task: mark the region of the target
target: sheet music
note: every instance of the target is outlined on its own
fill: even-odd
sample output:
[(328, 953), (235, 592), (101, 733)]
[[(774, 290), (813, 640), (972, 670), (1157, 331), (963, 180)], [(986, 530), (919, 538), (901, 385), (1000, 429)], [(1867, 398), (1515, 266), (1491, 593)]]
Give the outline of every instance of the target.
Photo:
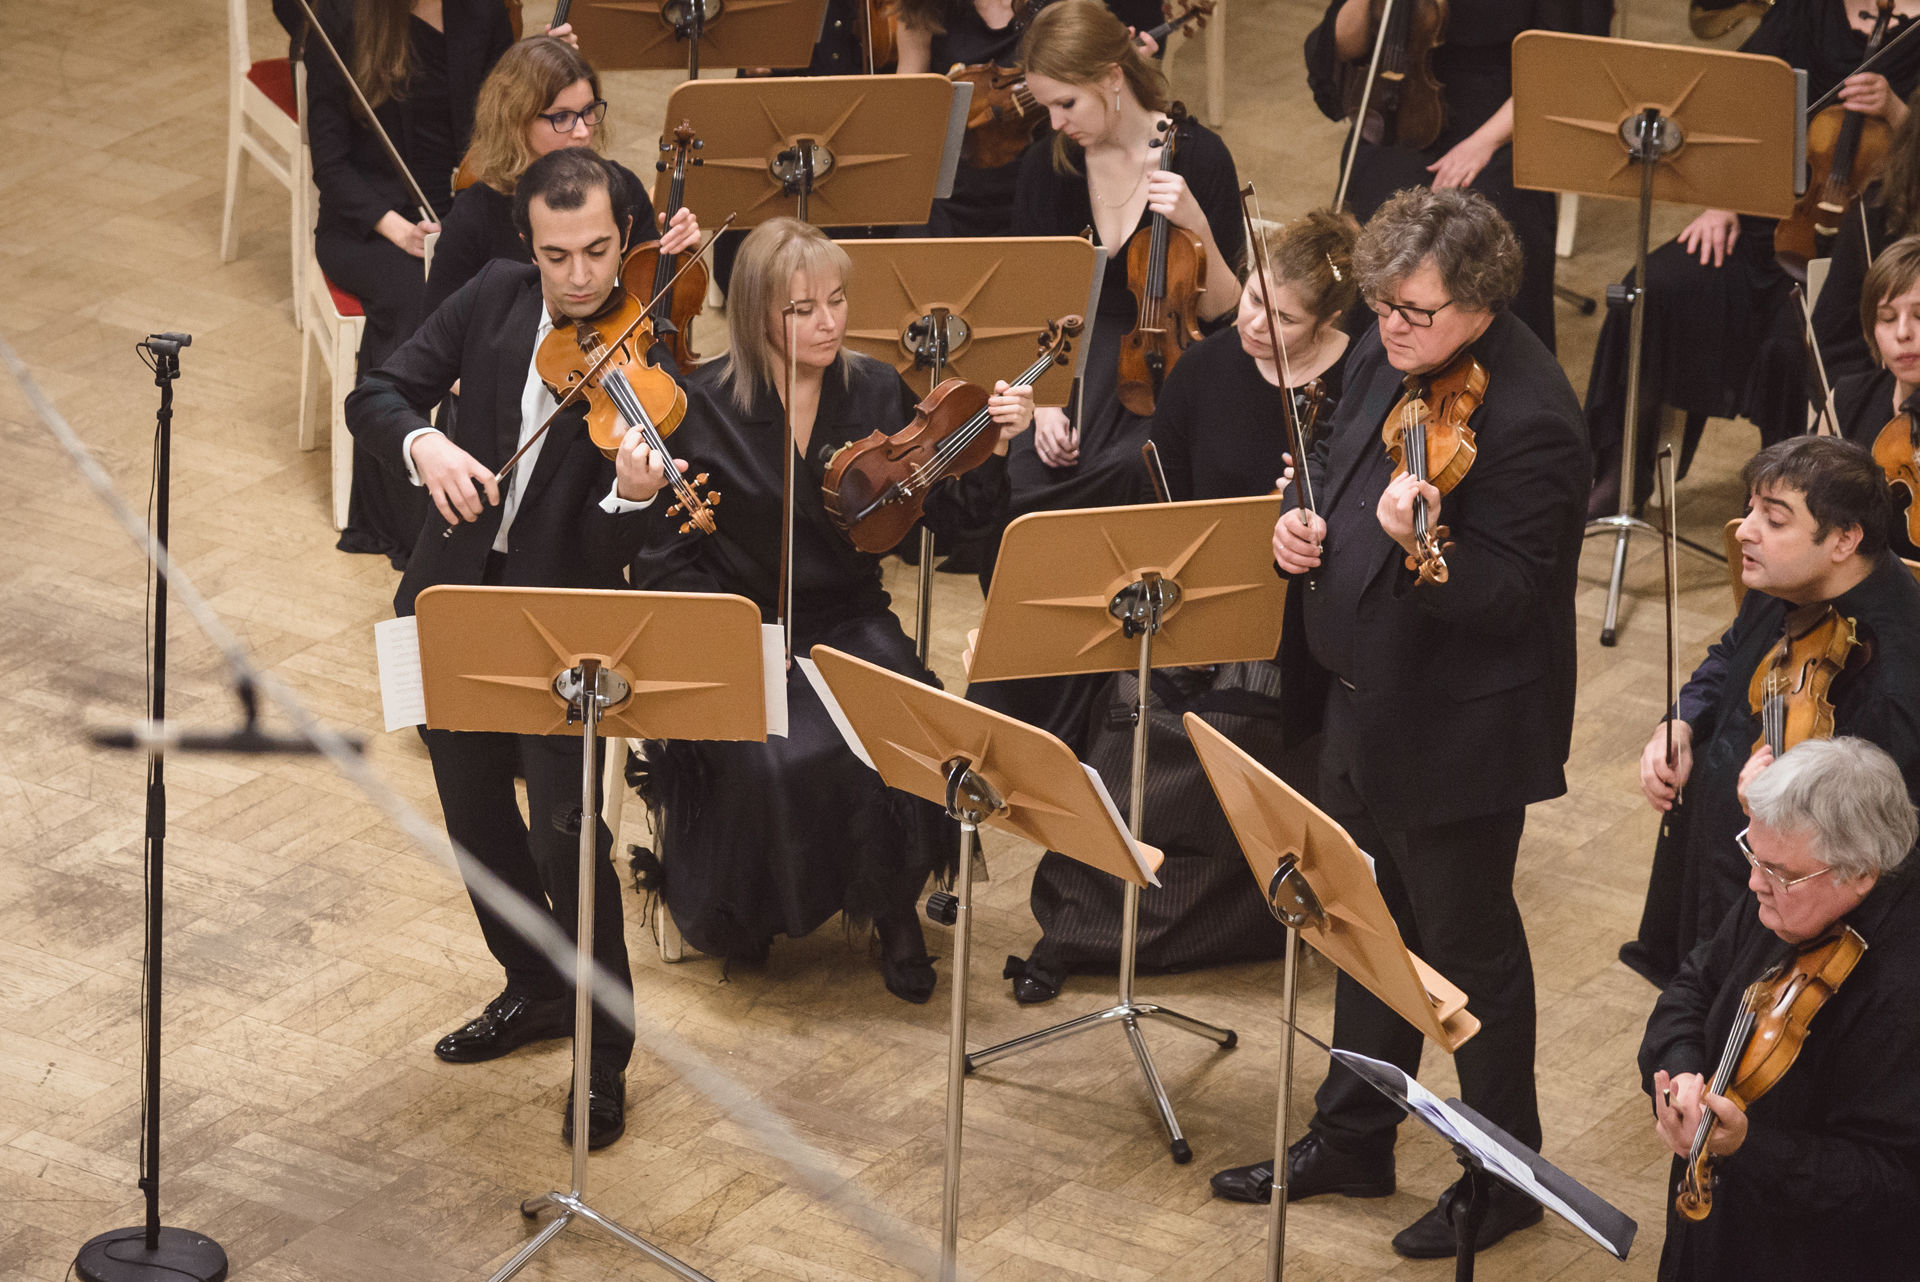
[(1102, 778), (1094, 768), (1081, 762), (1082, 769), (1087, 773), (1113, 824), (1122, 834), (1136, 866), (1145, 877), (1149, 885), (1156, 887), (1162, 886), (1154, 871), (1149, 865), (1138, 843), (1131, 833), (1127, 824), (1122, 818)]
[(385, 726), (388, 732), (426, 723), (426, 716), (416, 617), (409, 615), (386, 620), (373, 626), (379, 683)]
[(825, 707), (834, 725), (852, 752), (869, 768), (875, 768), (874, 763), (855, 731), (850, 721), (813, 660), (797, 655), (795, 660)]
[(789, 716), (785, 662), (785, 634), (782, 626), (762, 624), (763, 687), (765, 696), (765, 713), (768, 737), (787, 737), (789, 733)]

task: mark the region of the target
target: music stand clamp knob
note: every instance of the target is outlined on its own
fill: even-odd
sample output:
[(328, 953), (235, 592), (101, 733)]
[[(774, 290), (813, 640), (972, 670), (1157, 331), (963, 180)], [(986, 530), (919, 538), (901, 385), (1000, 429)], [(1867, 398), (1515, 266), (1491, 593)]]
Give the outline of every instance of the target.
[(1657, 107), (1649, 106), (1622, 121), (1618, 130), (1621, 140), (1628, 148), (1630, 159), (1639, 162), (1650, 159), (1656, 162), (1674, 154), (1684, 143), (1684, 133), (1677, 121), (1663, 115)]
[(1121, 589), (1109, 603), (1108, 614), (1121, 622), (1123, 635), (1129, 639), (1148, 633), (1157, 633), (1168, 615), (1181, 599), (1181, 589), (1177, 581), (1165, 578), (1155, 571), (1145, 571), (1140, 579)]
[(1007, 804), (991, 783), (972, 768), (972, 763), (964, 757), (955, 757), (944, 764), (947, 780), (945, 805), (948, 814), (962, 824), (976, 828), (990, 818), (1007, 810)]
[(589, 681), (593, 682), (593, 697), (597, 716), (626, 702), (631, 697), (631, 688), (627, 680), (616, 671), (603, 666), (597, 659), (587, 659), (562, 671), (553, 680), (552, 689), (567, 705), (567, 724), (576, 724), (585, 718), (583, 694)]
[(949, 892), (937, 891), (929, 895), (925, 905), (926, 916), (934, 923), (951, 927), (955, 925), (958, 919), (959, 900), (957, 896)]

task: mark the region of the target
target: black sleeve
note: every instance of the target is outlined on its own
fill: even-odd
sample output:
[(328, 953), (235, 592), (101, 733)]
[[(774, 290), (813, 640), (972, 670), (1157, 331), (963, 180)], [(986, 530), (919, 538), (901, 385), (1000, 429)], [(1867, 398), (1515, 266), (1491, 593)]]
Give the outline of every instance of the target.
[(431, 426), (427, 416), (461, 376), (462, 355), (475, 303), (488, 278), (485, 269), (427, 317), (419, 329), (378, 367), (365, 376), (347, 398), (344, 409), (348, 428), (356, 440), (365, 444), (383, 466), (408, 475), (402, 452), (406, 436), (417, 429)]
[(1155, 446), (1165, 475), (1170, 498), (1178, 502), (1193, 498), (1193, 483), (1191, 427), (1196, 416), (1195, 391), (1200, 379), (1197, 349), (1175, 365), (1157, 399), (1149, 430), (1149, 438)]
[(1079, 229), (1066, 229), (1059, 226), (1056, 192), (1059, 180), (1052, 168), (1052, 142), (1043, 140), (1027, 149), (1022, 158), (1016, 182), (1011, 234), (1021, 236), (1076, 234)]
[(660, 230), (656, 225), (656, 211), (646, 184), (637, 174), (616, 162), (612, 162), (615, 170), (621, 176), (632, 215), (633, 225), (629, 248), (658, 238)]
[[(320, 192), (322, 209), (363, 234), (370, 233), (383, 216), (396, 208), (373, 177), (358, 167), (352, 153), (358, 108), (344, 79), (317, 37), (308, 39), (306, 50), (308, 135), (314, 181)], [(322, 14), (328, 34), (344, 59), (352, 61), (351, 27), (343, 21), (331, 21), (332, 9)]]
[(1194, 131), (1190, 149), (1180, 155), (1189, 162), (1178, 166), (1206, 217), (1215, 241), (1226, 260), (1224, 267), (1238, 277), (1244, 264), (1246, 242), (1239, 195), (1240, 191), (1234, 160), (1224, 141), (1211, 131)]
[(1317, 108), (1330, 120), (1344, 121), (1346, 117), (1341, 65), (1335, 41), (1334, 21), (1345, 0), (1331, 0), (1322, 21), (1307, 36), (1303, 50), (1308, 84)]
[(1862, 225), (1861, 204), (1856, 204), (1843, 218), (1830, 263), (1829, 272), (1813, 311), (1814, 333), (1830, 384), (1848, 375), (1874, 369), (1873, 360), (1860, 321), (1860, 303), (1863, 280), (1870, 260), (1870, 248)]
[(1746, 922), (1756, 912), (1749, 898), (1743, 895), (1728, 911), (1713, 936), (1697, 944), (1662, 992), (1649, 1017), (1638, 1057), (1643, 1089), (1651, 1096), (1654, 1072), (1664, 1070), (1671, 1076), (1689, 1072), (1710, 1075), (1717, 1059), (1717, 1049), (1708, 1045), (1705, 1032), (1710, 1009), (1721, 990), (1728, 982)]
[(428, 274), (421, 313), (427, 316), (474, 277), (491, 258), (491, 239), (486, 207), (486, 190), (477, 183), (457, 195), (444, 221)]
[(1714, 730), (1713, 718), (1729, 676), (1730, 656), (1741, 648), (1755, 627), (1760, 626), (1759, 619), (1771, 599), (1757, 592), (1747, 592), (1735, 620), (1715, 643), (1710, 646), (1706, 656), (1682, 688), (1676, 700), (1678, 718), (1693, 727), (1696, 742)]

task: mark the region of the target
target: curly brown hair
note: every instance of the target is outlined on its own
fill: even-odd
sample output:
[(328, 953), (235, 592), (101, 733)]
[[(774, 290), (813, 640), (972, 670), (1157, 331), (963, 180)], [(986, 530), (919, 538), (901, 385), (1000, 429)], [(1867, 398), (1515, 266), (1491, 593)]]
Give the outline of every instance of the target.
[(1423, 187), (1401, 190), (1379, 207), (1360, 233), (1354, 247), (1353, 261), (1360, 293), (1370, 298), (1381, 297), (1432, 257), (1452, 302), (1466, 310), (1496, 311), (1505, 307), (1518, 292), (1522, 275), (1522, 256), (1515, 232), (1495, 207), (1482, 194), (1466, 189), (1435, 190)]
[(1315, 320), (1324, 323), (1339, 317), (1353, 305), (1357, 292), (1353, 253), (1360, 226), (1348, 212), (1319, 208), (1286, 225), (1265, 230), (1262, 235), (1268, 263), (1277, 284), (1285, 283)]

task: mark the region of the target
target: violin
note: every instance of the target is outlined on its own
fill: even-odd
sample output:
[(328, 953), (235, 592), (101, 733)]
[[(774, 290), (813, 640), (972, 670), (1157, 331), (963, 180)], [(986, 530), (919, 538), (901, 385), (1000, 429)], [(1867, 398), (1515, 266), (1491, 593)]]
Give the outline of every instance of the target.
[(1343, 92), (1349, 118), (1356, 119), (1358, 136), (1376, 145), (1421, 149), (1434, 143), (1445, 126), (1446, 112), (1442, 86), (1431, 67), (1432, 52), (1443, 43), (1448, 16), (1447, 0), (1371, 0), (1371, 22), (1377, 36), (1368, 68), (1349, 66), (1344, 70)]
[[(986, 407), (990, 392), (975, 383), (950, 377), (915, 406), (914, 420), (892, 435), (876, 430), (864, 439), (841, 446), (828, 460), (822, 487), (823, 499), (831, 520), (859, 550), (879, 554), (894, 548), (921, 518), (927, 494), (939, 481), (965, 473), (985, 461), (999, 441), (999, 431)], [(1072, 340), (1084, 327), (1083, 317), (1071, 315), (1049, 322), (1040, 338), (1038, 359), (1014, 381), (1014, 386), (1027, 386), (1070, 353)]]
[[(1793, 1065), (1807, 1037), (1810, 1022), (1852, 972), (1868, 947), (1863, 938), (1850, 926), (1840, 926), (1825, 937), (1801, 947), (1795, 955), (1776, 964), (1745, 990), (1740, 1007), (1709, 1088), (1745, 1111), (1775, 1085)], [(1706, 1219), (1712, 1210), (1714, 1156), (1707, 1152), (1707, 1144), (1719, 1121), (1711, 1110), (1704, 1109), (1676, 1192), (1675, 1207), (1684, 1218), (1696, 1222)]]
[[(1381, 428), (1382, 441), (1394, 463), (1394, 477), (1409, 473), (1432, 484), (1444, 497), (1466, 476), (1477, 454), (1476, 438), (1468, 423), (1483, 400), (1490, 380), (1486, 369), (1464, 348), (1445, 366), (1427, 375), (1407, 375), (1403, 381), (1404, 394), (1389, 412)], [(1449, 572), (1443, 555), (1450, 544), (1446, 525), (1432, 526), (1425, 498), (1419, 498), (1414, 505), (1414, 528), (1417, 550), (1405, 558), (1406, 567), (1417, 572), (1420, 584), (1446, 582)]]
[(1776, 759), (1793, 746), (1809, 738), (1824, 739), (1834, 735), (1835, 710), (1828, 697), (1834, 680), (1844, 669), (1853, 651), (1861, 646), (1855, 619), (1842, 615), (1831, 603), (1814, 603), (1790, 611), (1779, 643), (1756, 669), (1749, 683), (1749, 705), (1763, 728), (1753, 748), (1770, 747)]
[[(1789, 217), (1777, 223), (1774, 232), (1775, 255), (1782, 267), (1799, 280), (1805, 281), (1807, 262), (1816, 257), (1829, 257), (1843, 217), (1884, 165), (1893, 131), (1884, 120), (1834, 104), (1812, 116), (1807, 123), (1808, 184)], [(1893, 0), (1878, 0), (1878, 13), (1865, 49), (1869, 58), (1882, 48), (1893, 11)]]
[(894, 0), (859, 0), (859, 34), (865, 56), (866, 72), (871, 75), (898, 61), (897, 40), (897, 15)]
[(1872, 444), (1872, 456), (1893, 489), (1905, 488), (1907, 492), (1906, 529), (1909, 542), (1920, 546), (1920, 428), (1910, 405), (1884, 426)]
[[(1206, 254), (1200, 237), (1155, 212), (1148, 227), (1135, 230), (1126, 246), (1128, 286), (1137, 304), (1136, 326), (1122, 338), (1118, 358), (1118, 395), (1123, 407), (1139, 417), (1151, 416), (1163, 382), (1188, 345), (1200, 339), (1197, 306), (1206, 286)], [(1172, 103), (1168, 119), (1159, 125), (1164, 135), (1153, 144), (1160, 149), (1159, 170), (1171, 170), (1180, 128), (1188, 118), (1182, 103)]]
[(648, 446), (661, 458), (677, 501), (667, 509), (666, 516), (685, 516), (679, 532), (713, 533), (716, 527), (712, 509), (721, 499), (717, 490), (702, 495), (695, 487), (707, 485), (708, 474), (684, 477), (663, 442), (683, 422), (687, 407), (685, 392), (669, 373), (644, 359), (654, 335), (645, 307), (630, 291), (618, 288), (607, 306), (594, 316), (555, 326), (542, 341), (534, 359), (538, 375), (558, 399), (586, 399), (589, 438), (609, 459), (617, 456), (628, 429), (639, 428)]
[[(670, 335), (664, 342), (682, 372), (699, 365), (700, 357), (692, 344), (691, 325), (704, 307), (710, 277), (705, 262), (693, 262), (685, 272), (676, 272), (678, 255), (660, 253), (658, 238), (638, 245), (628, 253), (621, 270), (622, 281), (630, 293), (643, 293), (653, 301), (648, 313), (653, 333)], [(670, 176), (663, 214), (669, 223), (683, 206), (686, 171), (704, 162), (692, 154), (704, 146), (688, 121), (683, 120), (670, 137), (661, 139), (660, 150), (672, 158), (656, 162), (656, 169)]]

